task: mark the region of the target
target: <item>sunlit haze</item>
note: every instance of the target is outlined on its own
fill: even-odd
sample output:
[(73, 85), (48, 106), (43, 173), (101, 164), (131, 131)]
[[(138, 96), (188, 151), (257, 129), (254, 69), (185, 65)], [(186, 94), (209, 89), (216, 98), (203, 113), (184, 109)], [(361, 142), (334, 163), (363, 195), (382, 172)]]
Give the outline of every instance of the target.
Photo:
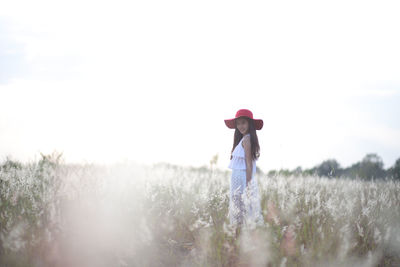
[(2, 1), (0, 8), (0, 157), (9, 155), (18, 160), (32, 160), (40, 153), (62, 152), (67, 162), (93, 162), (112, 163), (126, 160), (147, 163), (162, 161), (195, 166), (207, 165), (215, 154), (219, 154), (218, 167), (227, 169), (233, 142), (233, 131), (225, 126), (224, 119), (233, 118), (239, 108), (251, 109), (255, 118), (264, 120), (264, 128), (257, 132), (261, 149), (257, 166), (264, 170), (283, 168), (312, 167), (324, 160), (334, 158), (344, 167), (361, 160), (367, 153), (378, 153), (388, 169), (400, 156), (400, 34), (400, 4), (396, 1), (280, 1), (276, 2), (254, 1)]

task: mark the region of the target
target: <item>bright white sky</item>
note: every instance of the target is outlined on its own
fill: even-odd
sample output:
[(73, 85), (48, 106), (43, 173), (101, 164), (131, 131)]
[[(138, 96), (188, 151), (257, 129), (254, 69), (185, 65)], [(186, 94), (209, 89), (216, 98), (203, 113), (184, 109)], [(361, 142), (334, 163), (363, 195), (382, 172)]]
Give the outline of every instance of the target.
[(62, 151), (67, 162), (81, 161), (110, 163), (125, 160), (149, 163), (160, 161), (197, 166), (208, 164), (214, 154), (219, 154), (218, 166), (227, 170), (234, 132), (226, 127), (223, 120), (234, 116), (238, 109), (247, 108), (253, 111), (254, 117), (264, 119), (264, 127), (258, 134), (262, 154), (257, 164), (264, 171), (280, 168), (311, 167), (329, 158), (335, 158), (344, 168), (360, 160), (368, 153), (378, 153), (382, 158), (386, 168), (392, 166), (400, 154), (400, 5), (398, 1), (202, 1), (48, 1), (9, 1), (0, 2), (0, 157), (8, 155), (20, 160), (32, 160), (42, 152)]

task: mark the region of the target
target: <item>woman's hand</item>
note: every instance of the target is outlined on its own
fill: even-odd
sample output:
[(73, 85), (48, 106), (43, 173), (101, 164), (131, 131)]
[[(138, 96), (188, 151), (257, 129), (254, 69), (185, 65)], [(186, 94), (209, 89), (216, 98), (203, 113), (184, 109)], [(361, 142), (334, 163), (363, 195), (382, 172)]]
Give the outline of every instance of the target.
[(246, 188), (251, 180), (251, 177), (250, 180), (248, 177), (247, 179), (247, 174), (246, 177)]

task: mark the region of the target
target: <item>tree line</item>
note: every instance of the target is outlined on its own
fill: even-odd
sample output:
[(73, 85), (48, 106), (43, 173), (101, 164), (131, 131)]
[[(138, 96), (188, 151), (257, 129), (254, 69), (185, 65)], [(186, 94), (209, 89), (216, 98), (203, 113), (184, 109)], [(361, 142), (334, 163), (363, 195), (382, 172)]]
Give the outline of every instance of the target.
[[(339, 162), (334, 159), (328, 159), (317, 165), (312, 168), (303, 170), (300, 166), (292, 170), (286, 169), (272, 170), (267, 173), (268, 176), (282, 175), (285, 176), (306, 176), (310, 175), (323, 177), (348, 178), (359, 178), (364, 180), (381, 179), (389, 179), (400, 180), (400, 158), (396, 160), (393, 166), (387, 169), (384, 168), (384, 164), (381, 157), (375, 153), (368, 153), (362, 160), (344, 168), (340, 166)], [(257, 171), (262, 172), (259, 168)]]

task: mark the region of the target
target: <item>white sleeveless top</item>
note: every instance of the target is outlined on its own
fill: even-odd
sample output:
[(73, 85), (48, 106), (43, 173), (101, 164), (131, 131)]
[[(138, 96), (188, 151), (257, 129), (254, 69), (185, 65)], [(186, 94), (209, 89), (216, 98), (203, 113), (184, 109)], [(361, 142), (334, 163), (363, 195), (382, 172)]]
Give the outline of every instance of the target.
[[(245, 153), (244, 148), (242, 145), (242, 143), (244, 135), (241, 140), (240, 140), (238, 144), (235, 148), (232, 153), (232, 158), (230, 161), (228, 168), (233, 169), (246, 169)], [(253, 170), (252, 174), (253, 176), (256, 172), (256, 160), (253, 159)]]

